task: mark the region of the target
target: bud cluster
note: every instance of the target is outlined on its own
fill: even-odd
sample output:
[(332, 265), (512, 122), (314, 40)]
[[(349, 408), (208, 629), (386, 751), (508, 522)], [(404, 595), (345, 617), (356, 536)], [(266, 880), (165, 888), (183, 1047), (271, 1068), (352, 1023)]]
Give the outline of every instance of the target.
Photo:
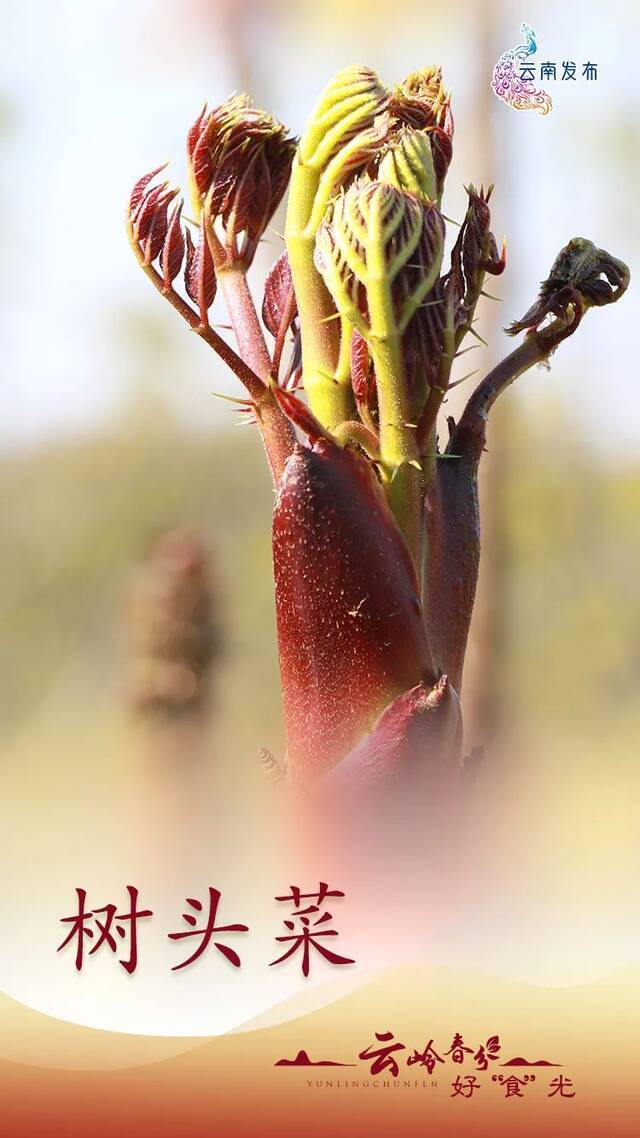
[(207, 228), (219, 227), (220, 256), (225, 264), (248, 266), (253, 259), (257, 246), (282, 198), (288, 183), (296, 144), (288, 135), (285, 127), (270, 115), (253, 107), (247, 95), (238, 95), (208, 112), (206, 106), (188, 133), (187, 144), (190, 186), (194, 211), (198, 217), (204, 212)]
[[(332, 295), (339, 313), (347, 318), (366, 340), (375, 341), (390, 335), (403, 333), (435, 282), (441, 264), (444, 242), (444, 223), (436, 206), (390, 184), (363, 179), (356, 181), (334, 200), (318, 233), (316, 241), (316, 263)], [(389, 295), (392, 303), (389, 312), (381, 302), (380, 293)]]
[[(473, 328), (486, 276), (502, 274), (507, 259), (491, 232), (490, 190), (467, 188), (468, 204), (447, 265), (443, 266), (446, 231), (441, 202), (452, 155), (454, 127), (450, 98), (439, 67), (425, 68), (388, 89), (372, 69), (356, 66), (344, 69), (326, 86), (297, 144), (282, 124), (240, 94), (199, 115), (188, 134), (187, 155), (194, 221), (184, 219), (182, 199), (156, 169), (136, 183), (127, 209), (128, 232), (135, 255), (149, 279), (243, 382), (250, 398), (237, 401), (260, 428), (276, 489), (273, 542), (276, 607), (289, 778), (307, 783), (331, 769), (333, 786), (400, 783), (418, 788), (440, 767), (455, 771), (460, 752), (461, 722), (458, 694), (478, 571), (478, 501), (476, 477), (489, 410), (502, 390), (527, 368), (546, 359), (589, 308), (617, 301), (629, 283), (627, 266), (581, 238), (570, 242), (555, 262), (536, 302), (508, 331), (527, 331), (524, 342), (477, 385), (441, 457), (436, 424), (464, 338)], [(289, 183), (284, 250), (268, 274), (262, 306), (255, 305), (246, 273)], [(236, 344), (220, 336), (209, 315), (218, 288)]]
[[(216, 280), (213, 262), (203, 225), (199, 227), (195, 242), (188, 229), (184, 230), (182, 219), (183, 201), (178, 198), (179, 190), (168, 188), (168, 182), (154, 185), (153, 180), (163, 167), (142, 177), (132, 191), (128, 212), (128, 227), (130, 241), (144, 267), (152, 272), (155, 263), (161, 290), (171, 292), (184, 264), (184, 285), (186, 294), (195, 303), (200, 322), (207, 325), (208, 313), (216, 294)], [(175, 201), (173, 209), (169, 214), (169, 205)]]

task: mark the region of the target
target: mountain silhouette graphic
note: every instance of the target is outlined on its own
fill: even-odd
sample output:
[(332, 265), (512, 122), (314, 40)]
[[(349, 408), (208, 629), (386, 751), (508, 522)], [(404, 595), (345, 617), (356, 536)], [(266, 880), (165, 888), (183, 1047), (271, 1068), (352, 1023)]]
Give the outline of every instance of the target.
[(521, 1067), (558, 1067), (563, 1065), (548, 1061), (544, 1059), (540, 1059), (536, 1061), (530, 1061), (522, 1057), (514, 1057), (514, 1058), (499, 1065), (503, 1067), (512, 1067), (516, 1066)]
[(298, 1067), (336, 1067), (355, 1066), (355, 1064), (348, 1064), (330, 1060), (311, 1060), (306, 1050), (301, 1049), (293, 1059), (282, 1058), (275, 1062), (273, 1066)]

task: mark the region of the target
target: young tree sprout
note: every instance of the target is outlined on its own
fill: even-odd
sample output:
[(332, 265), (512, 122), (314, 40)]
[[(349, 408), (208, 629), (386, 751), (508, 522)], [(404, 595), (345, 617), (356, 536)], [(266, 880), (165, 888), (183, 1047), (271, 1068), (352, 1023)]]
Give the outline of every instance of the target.
[[(477, 478), (490, 410), (501, 392), (530, 367), (547, 361), (560, 343), (574, 332), (587, 311), (617, 301), (630, 283), (627, 266), (586, 239), (575, 238), (560, 252), (532, 307), (506, 331), (522, 342), (476, 385), (458, 422), (450, 418), (448, 443), (440, 448), (436, 425), (464, 339), (471, 334), (487, 276), (503, 273), (507, 257), (491, 233), (490, 189), (467, 188), (468, 206), (447, 264), (443, 264), (446, 226), (440, 203), (452, 156), (453, 116), (439, 67), (418, 71), (390, 89), (367, 67), (349, 67), (329, 82), (296, 145), (284, 127), (242, 95), (200, 115), (188, 134), (187, 149), (195, 222), (186, 222), (178, 193), (154, 171), (136, 183), (127, 216), (130, 243), (145, 274), (180, 315), (227, 364), (247, 390), (240, 410), (253, 417), (261, 433), (274, 484), (273, 557), (283, 708), (287, 742), (286, 763), (269, 756), (269, 766), (304, 788), (398, 788), (428, 794), (459, 773), (462, 742), (461, 690), (466, 645), (476, 589), (480, 549)], [(290, 180), (284, 251), (268, 274), (260, 319), (245, 274)], [(226, 306), (234, 340), (233, 346), (212, 326), (209, 313), (218, 292)]]

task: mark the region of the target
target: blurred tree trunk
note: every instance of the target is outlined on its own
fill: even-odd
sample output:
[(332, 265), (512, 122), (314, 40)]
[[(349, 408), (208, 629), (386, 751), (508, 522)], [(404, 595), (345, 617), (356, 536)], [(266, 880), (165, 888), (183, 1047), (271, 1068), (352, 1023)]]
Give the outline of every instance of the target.
[(212, 665), (218, 662), (221, 650), (218, 614), (219, 594), (210, 566), (208, 554), (198, 535), (174, 528), (155, 537), (137, 570), (130, 586), (126, 615), (130, 651), (128, 695), (131, 706), (137, 714), (160, 722), (178, 718), (197, 720), (207, 713), (210, 704)]
[[(493, 409), (488, 434), (487, 451), (481, 459), (479, 481), (481, 524), (481, 559), (477, 596), (471, 628), (464, 683), (465, 746), (486, 745), (499, 734), (504, 721), (504, 710), (501, 686), (505, 652), (508, 555), (507, 522), (505, 516), (505, 492), (511, 460), (509, 444), (511, 409), (508, 396)], [(478, 118), (476, 126), (479, 147), (480, 171), (485, 183), (496, 182), (496, 213), (506, 221), (508, 185), (496, 145), (497, 112), (501, 109), (490, 88), (491, 69), (504, 48), (501, 44), (504, 24), (500, 17), (502, 5), (495, 1), (478, 11), (479, 27), (476, 41), (479, 51)], [(481, 317), (481, 331), (490, 346), (483, 370), (488, 370), (504, 353), (501, 334), (501, 306), (485, 299)], [(501, 295), (500, 278), (488, 290)]]

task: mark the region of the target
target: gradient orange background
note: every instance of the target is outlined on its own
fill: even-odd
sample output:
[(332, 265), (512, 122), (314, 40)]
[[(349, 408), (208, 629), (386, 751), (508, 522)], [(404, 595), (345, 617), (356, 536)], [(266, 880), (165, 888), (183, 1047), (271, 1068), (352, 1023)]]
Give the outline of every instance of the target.
[[(360, 991), (325, 1008), (276, 1026), (251, 1029), (213, 1040), (153, 1040), (72, 1027), (5, 1005), (3, 1011), (28, 1046), (50, 1049), (49, 1063), (64, 1063), (65, 1051), (80, 1046), (90, 1051), (89, 1070), (2, 1061), (0, 1068), (4, 1133), (19, 1135), (240, 1135), (490, 1135), (521, 1136), (536, 1135), (631, 1138), (638, 1133), (640, 1094), (636, 1074), (639, 984), (637, 970), (622, 970), (599, 983), (567, 989), (538, 988), (445, 969), (415, 967), (381, 974)], [(506, 1099), (504, 1089), (490, 1081), (498, 1066), (476, 1076), (482, 1085), (471, 1100), (450, 1097), (453, 1078), (472, 1069), (447, 1062), (431, 1076), (419, 1067), (400, 1067), (399, 1079), (438, 1080), (434, 1088), (336, 1088), (338, 1078), (374, 1082), (366, 1065), (356, 1055), (372, 1042), (375, 1031), (393, 1030), (396, 1038), (421, 1049), (431, 1036), (446, 1050), (456, 1029), (470, 1042), (498, 1031), (502, 1042), (501, 1060), (518, 1054), (560, 1062), (562, 1068), (535, 1069), (536, 1081), (523, 1089), (524, 1097)], [(293, 1056), (303, 1046), (312, 1055), (357, 1062), (354, 1068), (273, 1068), (276, 1058)], [(574, 1099), (547, 1098), (549, 1082), (561, 1071), (573, 1081)], [(317, 1080), (334, 1079), (334, 1089), (306, 1085)], [(158, 1051), (181, 1047), (183, 1053), (160, 1059)], [(379, 1084), (392, 1077), (386, 1072), (376, 1077)]]

